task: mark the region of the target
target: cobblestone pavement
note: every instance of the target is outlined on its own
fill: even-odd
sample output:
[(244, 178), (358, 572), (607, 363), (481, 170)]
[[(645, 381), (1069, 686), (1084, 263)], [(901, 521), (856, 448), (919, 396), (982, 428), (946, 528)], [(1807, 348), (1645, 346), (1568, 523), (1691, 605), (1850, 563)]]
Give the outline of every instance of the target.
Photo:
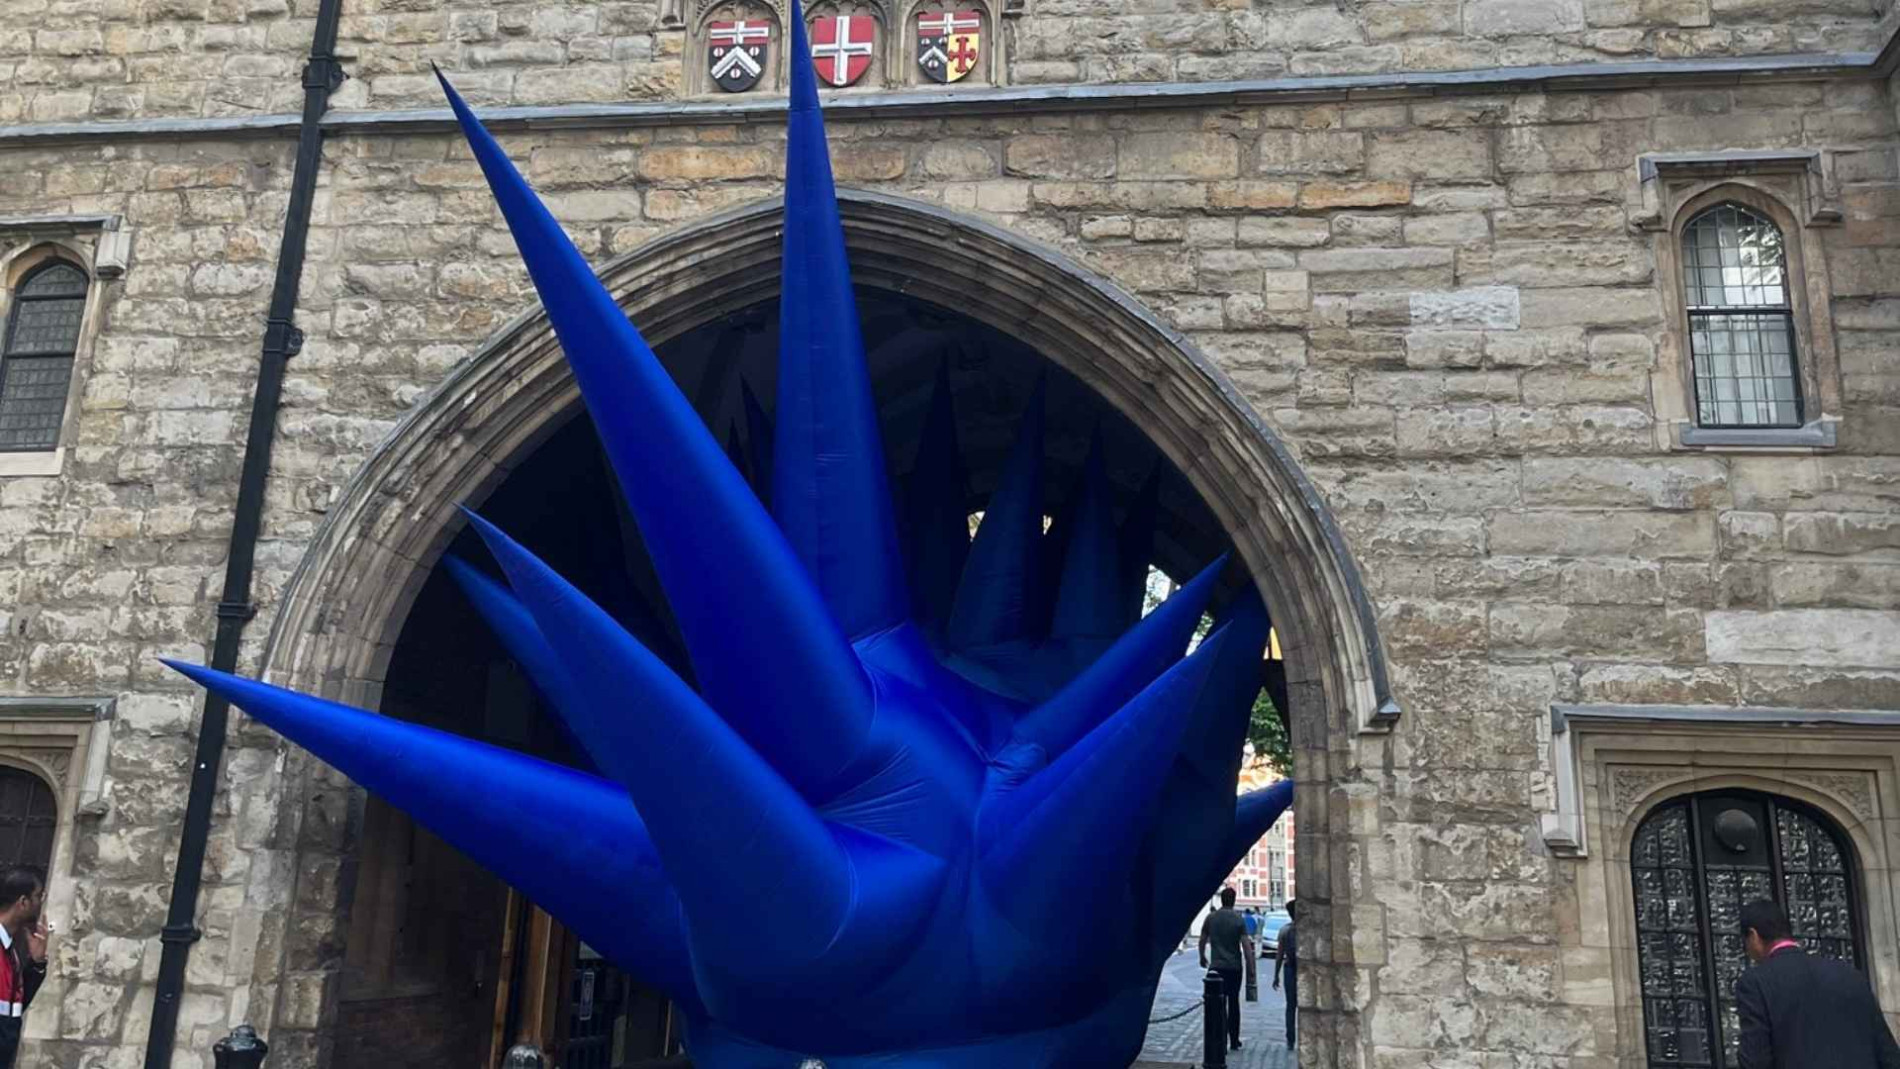
[[(1242, 1002), (1242, 1051), (1228, 1053), (1228, 1069), (1294, 1069), (1295, 1060), (1284, 1044), (1283, 993), (1271, 990), (1272, 959), (1260, 959), (1259, 1003)], [(1199, 1066), (1202, 1050), (1203, 1018), (1198, 1008), (1179, 1018), (1150, 1026), (1141, 1056), (1144, 1062)], [(1170, 1017), (1200, 1002), (1204, 970), (1200, 969), (1194, 951), (1176, 953), (1165, 968), (1150, 1018)]]

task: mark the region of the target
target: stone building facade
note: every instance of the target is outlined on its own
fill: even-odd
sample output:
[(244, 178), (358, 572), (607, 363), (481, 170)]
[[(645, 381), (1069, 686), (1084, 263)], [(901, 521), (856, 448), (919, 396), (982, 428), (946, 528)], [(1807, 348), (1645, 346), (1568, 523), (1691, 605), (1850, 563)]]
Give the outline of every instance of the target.
[[(1900, 100), (1892, 0), (1146, 0), (977, 0), (988, 64), (956, 86), (928, 85), (908, 63), (917, 8), (865, 1), (882, 37), (869, 80), (833, 95), (828, 118), (859, 285), (952, 308), (1035, 349), (1128, 419), (1184, 476), (1268, 597), (1283, 648), (1296, 747), (1309, 1066), (1606, 1069), (1650, 1065), (1656, 1010), (1644, 1002), (1646, 891), (1679, 814), (1701, 835), (1702, 798), (1774, 806), (1738, 854), (1824, 829), (1844, 872), (1850, 942), (1890, 1013), (1900, 1007), (1900, 430)], [(316, 0), (0, 0), (0, 313), (17, 318), (36, 270), (64, 261), (84, 272), (65, 403), (49, 444), (0, 454), (0, 764), (43, 779), (58, 799), (51, 912), (63, 921), (24, 1065), (121, 1069), (142, 1064), (201, 699), (156, 658), (207, 660), (293, 157)], [(429, 79), (431, 61), (457, 81), (656, 344), (773, 295), (783, 56), (751, 94), (725, 94), (703, 80), (708, 25), (725, 17), (760, 18), (783, 43), (782, 6), (651, 0), (558, 3), (341, 0), (342, 85), (331, 102), (264, 519), (241, 671), (373, 707), (383, 703), (404, 621), (459, 518), (555, 432), (575, 398), (505, 230)], [(270, 1037), (277, 1069), (348, 1062), (349, 965), (375, 808), (345, 782), (240, 717), (229, 734), (172, 1064), (208, 1067), (212, 1040), (248, 1020)], [(1787, 428), (1730, 430), (1700, 419), (1683, 240), (1692, 222), (1725, 205), (1774, 225), (1785, 257), (1799, 402)]]

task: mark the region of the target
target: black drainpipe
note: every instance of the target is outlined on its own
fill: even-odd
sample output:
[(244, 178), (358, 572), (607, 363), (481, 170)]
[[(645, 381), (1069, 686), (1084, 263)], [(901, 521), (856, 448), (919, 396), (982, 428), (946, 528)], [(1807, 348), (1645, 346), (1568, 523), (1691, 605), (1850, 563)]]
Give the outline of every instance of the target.
[[(217, 627), (210, 667), (229, 672), (236, 668), (243, 629), (256, 612), (250, 601), (255, 553), (286, 363), (301, 348), (302, 333), (293, 326), (313, 201), (321, 160), (322, 134), (320, 124), (332, 92), (345, 77), (334, 54), (341, 0), (320, 0), (308, 63), (302, 76), (305, 94), (287, 214), (268, 312), (258, 379), (252, 405), (222, 593), (217, 606)], [(227, 734), (229, 703), (217, 694), (206, 693), (167, 920), (161, 934), (162, 950), (145, 1060), (145, 1069), (170, 1069), (178, 1016), (190, 946), (202, 936), (194, 923), (214, 797)]]

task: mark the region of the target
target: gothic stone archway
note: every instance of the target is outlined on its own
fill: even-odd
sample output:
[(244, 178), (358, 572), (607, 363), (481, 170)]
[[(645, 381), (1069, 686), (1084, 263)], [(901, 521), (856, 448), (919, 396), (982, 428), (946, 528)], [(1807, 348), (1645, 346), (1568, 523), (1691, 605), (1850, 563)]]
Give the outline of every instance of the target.
[[(1282, 638), (1300, 779), (1296, 804), (1302, 839), (1302, 893), (1316, 965), (1351, 945), (1347, 877), (1326, 864), (1336, 819), (1326, 791), (1334, 770), (1350, 760), (1352, 736), (1395, 718), (1369, 598), (1329, 513), (1282, 443), (1204, 355), (1119, 289), (1065, 258), (992, 227), (918, 202), (863, 192), (839, 192), (855, 283), (956, 309), (1033, 347), (1075, 376), (1133, 422), (1189, 481), (1225, 529), (1264, 595)], [(462, 523), (456, 506), (483, 498), (578, 402), (578, 394), (545, 316), (536, 308), (514, 321), (424, 399), (358, 472), (328, 517), (289, 584), (266, 645), (261, 674), (273, 682), (366, 707), (377, 707), (392, 651), (417, 590)], [(707, 219), (603, 267), (602, 279), (654, 346), (721, 316), (775, 296), (778, 286), (780, 204), (764, 202)], [(279, 991), (320, 990), (335, 965), (288, 950)], [(304, 776), (305, 805), (287, 818), (339, 810), (335, 777)], [(278, 1013), (276, 1040), (322, 1021), (306, 1005), (300, 1013)], [(337, 914), (348, 906), (344, 887), (333, 902), (311, 903), (299, 892), (297, 906)], [(1332, 1028), (1321, 1013), (1306, 1031), (1324, 1044)], [(292, 769), (311, 764), (296, 751)], [(1313, 984), (1323, 1006), (1336, 1003)]]

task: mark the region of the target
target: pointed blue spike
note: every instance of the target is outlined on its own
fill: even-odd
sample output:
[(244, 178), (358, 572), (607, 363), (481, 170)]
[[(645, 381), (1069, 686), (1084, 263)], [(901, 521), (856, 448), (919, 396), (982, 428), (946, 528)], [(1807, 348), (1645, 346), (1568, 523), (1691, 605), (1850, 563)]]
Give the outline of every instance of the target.
[[(990, 899), (1009, 915), (1024, 920), (1062, 915), (1070, 890), (1065, 875), (1085, 871), (1101, 873), (1108, 880), (1125, 879), (1148, 828), (1192, 706), (1224, 641), (1219, 631), (1061, 757), (1020, 786), (986, 799), (979, 816), (980, 878)], [(1096, 835), (1076, 835), (1078, 828), (1096, 829)]]
[(776, 430), (772, 503), (775, 517), (850, 639), (900, 624), (908, 616), (908, 594), (896, 529), (876, 403), (869, 376), (803, 16), (795, 0), (791, 16), (790, 85)]
[(967, 481), (958, 438), (947, 359), (939, 363), (937, 377), (909, 483), (907, 515), (912, 553), (912, 586), (920, 620), (939, 634), (951, 615), (958, 578), (963, 573), (970, 549), (967, 506)]
[[(849, 864), (833, 834), (802, 798), (692, 691), (593, 602), (498, 529), (471, 514), (469, 519), (502, 566), (518, 596), (564, 666), (580, 700), (574, 726), (606, 773), (630, 792), (682, 897), (697, 945), (740, 954), (753, 945), (754, 933), (728, 923), (732, 916), (770, 914), (786, 957), (807, 962), (823, 954), (852, 912), (855, 889)], [(797, 874), (762, 899), (753, 888), (731, 878), (728, 851), (737, 851), (765, 871)]]
[(1019, 426), (1017, 438), (998, 483), (987, 504), (956, 593), (946, 636), (953, 649), (969, 650), (1027, 637), (1034, 627), (1033, 593), (1039, 581), (1042, 530), (1042, 470), (1046, 381), (1039, 379)]
[(1255, 588), (1249, 582), (1222, 614), (1219, 625), (1227, 637), (1224, 649), (1212, 668), (1184, 740), (1180, 759), (1210, 783), (1231, 784), (1237, 780), (1254, 700), (1262, 688), (1263, 653), (1269, 636), (1266, 610)]
[(611, 782), (492, 745), (194, 665), (165, 660), (170, 667), (226, 699), (400, 809), (560, 918), (587, 942), (675, 998), (699, 1004), (680, 920), (680, 906), (642, 821), (623, 789)]
[(1121, 610), (1124, 620), (1130, 623), (1140, 618), (1146, 594), (1146, 584), (1149, 568), (1154, 558), (1154, 543), (1158, 520), (1162, 466), (1158, 461), (1142, 485), (1122, 525), (1121, 540), (1125, 569), (1123, 581)]
[[(1249, 585), (1224, 612), (1221, 627), (1227, 641), (1212, 666), (1185, 728), (1179, 752), (1164, 787), (1156, 830), (1149, 835), (1151, 926), (1156, 954), (1179, 939), (1182, 909), (1190, 921), (1197, 904), (1205, 901), (1209, 892), (1204, 864), (1219, 853), (1232, 829), (1233, 789), (1239, 774), (1254, 699), (1261, 689), (1261, 654), (1267, 638), (1267, 615), (1256, 591)], [(1232, 868), (1230, 863), (1212, 878), (1217, 880)]]
[(1241, 796), (1237, 803), (1232, 796), (1232, 784), (1217, 794), (1202, 793), (1192, 810), (1176, 810), (1168, 802), (1175, 784), (1165, 793), (1156, 828), (1167, 828), (1167, 835), (1156, 833), (1157, 844), (1172, 844), (1178, 835), (1183, 847), (1194, 850), (1188, 863), (1170, 870), (1167, 866), (1189, 856), (1184, 849), (1170, 854), (1171, 861), (1164, 861), (1158, 852), (1151, 853), (1155, 882), (1149, 905), (1152, 909), (1150, 959), (1158, 965), (1170, 957), (1195, 918), (1236, 865), (1292, 804), (1293, 781), (1289, 779)]
[(1060, 755), (1117, 710), (1179, 658), (1199, 622), (1229, 557), (1222, 555), (1127, 632), (1079, 676), (1019, 721), (1017, 739), (1041, 745), (1050, 755)]
[(444, 80), (444, 90), (509, 226), (563, 346), (679, 626), (707, 701), (753, 742), (783, 762), (779, 768), (801, 790), (816, 796), (834, 788), (832, 779), (858, 752), (868, 733), (872, 709), (867, 680), (842, 632), (790, 546), (647, 345), (501, 149)]
[(511, 657), (518, 663), (553, 709), (568, 740), (597, 770), (602, 767), (599, 758), (572, 727), (577, 715), (569, 711), (580, 706), (581, 700), (565, 670), (528, 613), (510, 591), (465, 561), (451, 555), (442, 558), (442, 564), (500, 640)]
[(1265, 788), (1242, 795), (1236, 802), (1232, 829), (1221, 851), (1216, 855), (1217, 879), (1231, 871), (1247, 853), (1272, 827), (1293, 804), (1295, 781), (1290, 778), (1278, 781)]
[(1122, 581), (1125, 568), (1114, 519), (1102, 437), (1099, 427), (1093, 432), (1076, 503), (1071, 515), (1061, 574), (1050, 631), (1052, 639), (1112, 637), (1124, 631)]
[(741, 379), (742, 403), (745, 417), (747, 454), (755, 488), (761, 500), (769, 504), (773, 471), (771, 457), (774, 432), (772, 423), (749, 383)]

